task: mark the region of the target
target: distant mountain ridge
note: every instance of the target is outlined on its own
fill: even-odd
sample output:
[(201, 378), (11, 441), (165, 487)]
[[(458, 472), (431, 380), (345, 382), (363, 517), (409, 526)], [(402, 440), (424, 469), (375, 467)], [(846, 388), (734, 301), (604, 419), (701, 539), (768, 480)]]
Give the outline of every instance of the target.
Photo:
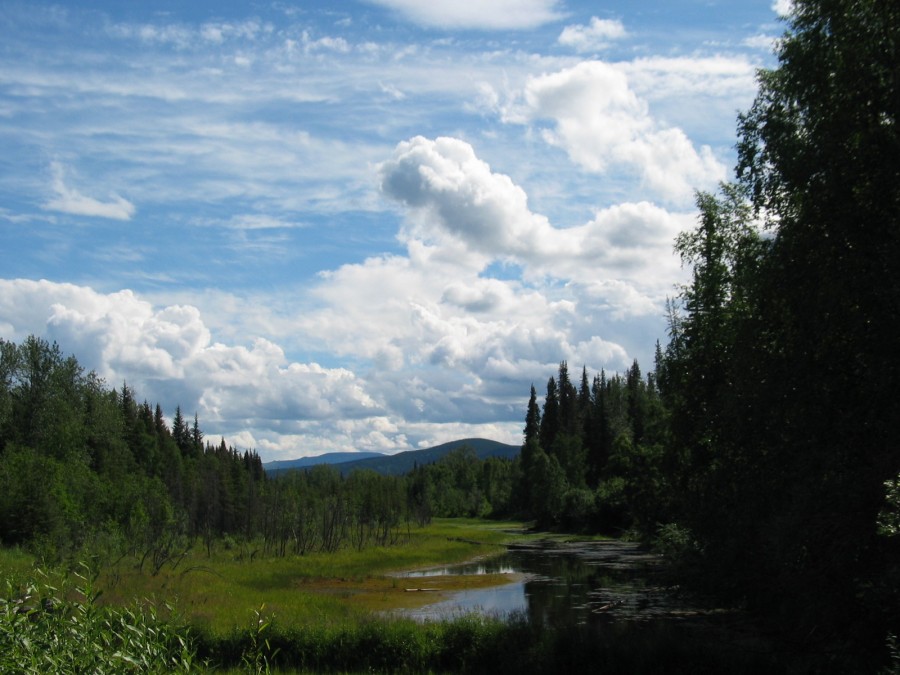
[(391, 455), (369, 452), (362, 453), (348, 452), (328, 453), (314, 457), (308, 457), (264, 463), (263, 467), (270, 476), (286, 471), (303, 469), (322, 464), (333, 464), (344, 476), (357, 469), (369, 469), (384, 475), (404, 475), (418, 465), (433, 463), (455, 450), (464, 446), (470, 447), (481, 461), (489, 457), (513, 458), (519, 455), (520, 446), (506, 444), (484, 438), (469, 438), (446, 443), (430, 448), (406, 451)]
[(385, 456), (381, 453), (371, 452), (333, 452), (320, 455), (287, 460), (279, 460), (263, 463), (263, 467), (266, 471), (270, 475), (290, 470), (306, 468), (322, 464), (338, 464), (351, 461), (380, 457)]

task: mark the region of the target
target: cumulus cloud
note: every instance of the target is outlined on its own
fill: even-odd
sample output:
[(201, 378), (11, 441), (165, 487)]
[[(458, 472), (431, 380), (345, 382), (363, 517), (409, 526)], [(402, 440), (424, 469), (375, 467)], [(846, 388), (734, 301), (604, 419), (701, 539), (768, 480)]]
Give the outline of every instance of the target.
[(552, 232), (545, 217), (529, 212), (526, 193), (506, 175), (492, 172), (489, 165), (477, 157), (471, 145), (459, 139), (443, 137), (434, 140), (416, 137), (398, 145), (392, 158), (379, 166), (383, 194), (410, 207), (416, 216), (416, 234), (431, 238), (445, 234), (462, 240), (474, 251), (484, 253), (491, 257), (512, 257), (527, 256), (533, 251), (544, 247), (539, 242)]
[(110, 195), (110, 201), (102, 201), (81, 194), (78, 190), (68, 187), (65, 183), (63, 166), (58, 162), (52, 162), (51, 166), (52, 178), (52, 190), (57, 196), (43, 205), (44, 209), (79, 215), (129, 221), (135, 213), (135, 206), (127, 200), (114, 193)]
[(507, 110), (506, 119), (511, 122), (528, 123), (549, 120), (553, 126), (542, 128), (542, 136), (546, 142), (564, 149), (574, 162), (592, 172), (606, 174), (615, 169), (629, 171), (640, 179), (644, 187), (661, 199), (680, 204), (693, 200), (694, 189), (711, 187), (725, 178), (727, 171), (707, 145), (697, 150), (682, 129), (658, 123), (651, 114), (647, 102), (635, 94), (622, 70), (604, 62), (590, 61), (557, 72), (530, 78), (524, 89), (522, 106)]
[(559, 0), (494, 0), (488, 3), (461, 2), (457, 0), (432, 0), (425, 2), (418, 0), (368, 0), (373, 4), (380, 5), (396, 12), (412, 22), (429, 27), (456, 29), (479, 29), (486, 30), (507, 29), (512, 30), (531, 29), (563, 18)]
[[(304, 309), (273, 321), (255, 310), (229, 345), (215, 338), (197, 298), (153, 303), (128, 290), (106, 295), (81, 286), (19, 280), (0, 282), (0, 327), (18, 339), (31, 332), (49, 336), (115, 385), (125, 380), (145, 397), (199, 412), (206, 434), (258, 448), (267, 459), (335, 450), (370, 449), (391, 451), (449, 440), (465, 426), (466, 436), (486, 436), (517, 443), (528, 381), (543, 381), (562, 357), (596, 370), (622, 371), (632, 359), (621, 332), (609, 333), (609, 326), (626, 318), (661, 315), (662, 299), (679, 270), (670, 243), (687, 218), (646, 202), (600, 209), (590, 221), (576, 227), (556, 228), (545, 217), (530, 210), (524, 189), (479, 158), (470, 144), (458, 139), (417, 137), (400, 144), (379, 169), (383, 194), (403, 204), (410, 218), (400, 234), (406, 255), (381, 255), (321, 273), (318, 283), (298, 298)], [(291, 334), (302, 335), (304, 343), (344, 359), (344, 367), (331, 367), (288, 356), (283, 345)], [(488, 273), (492, 262), (511, 261), (506, 279)], [(251, 337), (258, 326), (266, 326), (267, 337)]]
[(571, 47), (580, 53), (601, 50), (607, 48), (612, 41), (625, 37), (626, 32), (623, 24), (617, 20), (606, 20), (592, 17), (589, 25), (572, 25), (565, 27), (558, 39), (560, 44)]
[(253, 339), (250, 345), (230, 345), (214, 342), (198, 308), (187, 305), (156, 307), (128, 290), (104, 295), (86, 287), (42, 281), (0, 280), (0, 326), (8, 327), (9, 338), (21, 340), (26, 334), (39, 334), (58, 342), (66, 352), (75, 354), (84, 367), (95, 371), (114, 387), (125, 381), (143, 397), (199, 413), (206, 429), (218, 434), (263, 440), (279, 429), (290, 431), (307, 422), (342, 419), (362, 419), (383, 414), (382, 409), (367, 390), (365, 383), (349, 370), (289, 360), (280, 346), (264, 338)]
[[(486, 264), (493, 260), (511, 260), (524, 266), (526, 278), (549, 276), (565, 279), (596, 279), (597, 275), (640, 281), (646, 285), (665, 283), (676, 264), (671, 253), (672, 240), (686, 224), (684, 215), (674, 215), (648, 202), (618, 205), (599, 211), (591, 222), (572, 228), (554, 228), (546, 217), (529, 210), (526, 192), (506, 175), (492, 171), (490, 166), (476, 155), (473, 147), (464, 141), (452, 138), (429, 139), (417, 137), (398, 145), (392, 158), (380, 165), (381, 188), (385, 195), (409, 207), (411, 224), (407, 236), (441, 244), (449, 237), (463, 246), (472, 255), (459, 257)], [(474, 307), (483, 307), (492, 300), (481, 295), (465, 298), (458, 287), (453, 287), (445, 298)]]

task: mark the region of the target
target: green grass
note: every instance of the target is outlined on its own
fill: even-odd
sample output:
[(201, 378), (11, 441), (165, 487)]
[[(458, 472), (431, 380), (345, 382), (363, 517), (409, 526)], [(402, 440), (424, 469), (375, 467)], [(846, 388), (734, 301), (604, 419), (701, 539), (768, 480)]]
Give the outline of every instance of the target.
[[(19, 613), (13, 603), (4, 602), (0, 620), (0, 672), (214, 672), (225, 673), (305, 672), (454, 672), (491, 673), (584, 672), (601, 667), (607, 673), (655, 673), (665, 663), (665, 672), (779, 672), (771, 658), (750, 656), (704, 641), (690, 640), (670, 626), (611, 626), (600, 634), (581, 625), (552, 629), (531, 624), (524, 615), (503, 620), (472, 615), (425, 623), (376, 615), (372, 610), (393, 608), (399, 603), (434, 601), (434, 594), (404, 593), (405, 581), (389, 573), (420, 567), (444, 565), (499, 552), (501, 543), (548, 537), (544, 534), (522, 534), (522, 524), (471, 520), (437, 520), (428, 527), (413, 530), (408, 542), (394, 547), (301, 556), (237, 561), (235, 551), (220, 547), (208, 559), (205, 550), (195, 550), (174, 569), (166, 567), (156, 576), (136, 570), (136, 560), (123, 560), (87, 579), (58, 571), (39, 581), (30, 556), (19, 550), (0, 550), (0, 568), (6, 580), (6, 600), (22, 594), (58, 598), (53, 611)], [(499, 581), (483, 577), (440, 577), (447, 590)]]
[[(394, 546), (282, 557), (257, 557), (252, 561), (237, 562), (235, 552), (216, 547), (208, 558), (205, 549), (196, 548), (174, 569), (165, 567), (155, 576), (136, 570), (136, 560), (126, 559), (101, 572), (98, 582), (105, 590), (103, 600), (108, 604), (126, 605), (137, 597), (175, 604), (189, 622), (216, 635), (225, 635), (244, 626), (253, 612), (262, 607), (266, 618), (274, 617), (281, 626), (290, 629), (321, 625), (343, 626), (365, 620), (373, 609), (390, 609), (401, 605), (410, 606), (435, 598), (410, 597), (389, 573), (423, 567), (454, 563), (501, 552), (504, 543), (525, 538), (521, 523), (452, 519), (441, 519), (424, 528), (412, 528), (407, 541)], [(457, 582), (471, 588), (473, 583), (491, 583), (490, 579), (474, 580), (470, 577)]]

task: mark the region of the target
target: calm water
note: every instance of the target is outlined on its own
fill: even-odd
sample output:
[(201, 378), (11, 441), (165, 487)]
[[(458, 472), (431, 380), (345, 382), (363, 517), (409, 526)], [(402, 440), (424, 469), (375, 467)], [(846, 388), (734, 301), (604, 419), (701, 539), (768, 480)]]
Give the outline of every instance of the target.
[(658, 558), (636, 544), (617, 542), (593, 542), (573, 544), (552, 544), (515, 549), (497, 557), (472, 564), (421, 571), (404, 575), (426, 581), (430, 577), (452, 574), (487, 574), (500, 573), (522, 575), (525, 579), (486, 589), (461, 591), (444, 600), (405, 614), (422, 619), (437, 619), (470, 612), (479, 612), (502, 616), (512, 613), (525, 613), (531, 621), (549, 625), (570, 625), (573, 620), (578, 624), (653, 618), (689, 613), (691, 609), (664, 583)]

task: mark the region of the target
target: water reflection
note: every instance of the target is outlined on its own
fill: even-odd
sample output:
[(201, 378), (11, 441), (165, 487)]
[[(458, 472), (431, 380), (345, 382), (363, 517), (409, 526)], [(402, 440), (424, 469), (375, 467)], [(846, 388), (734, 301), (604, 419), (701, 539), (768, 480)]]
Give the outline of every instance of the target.
[(400, 575), (404, 578), (422, 578), (446, 576), (460, 576), (498, 574), (511, 574), (517, 571), (512, 565), (499, 558), (492, 558), (487, 560), (459, 565), (432, 568), (407, 572)]
[(502, 616), (512, 613), (525, 613), (531, 621), (550, 626), (604, 623), (614, 620), (647, 618), (685, 611), (683, 603), (663, 584), (657, 558), (636, 544), (616, 542), (597, 542), (586, 544), (558, 544), (528, 547), (510, 551), (495, 558), (468, 565), (415, 572), (406, 576), (426, 579), (430, 576), (503, 573), (524, 576), (524, 580), (484, 589), (476, 589), (457, 592), (447, 599), (405, 614), (421, 619), (438, 619), (473, 611)]

